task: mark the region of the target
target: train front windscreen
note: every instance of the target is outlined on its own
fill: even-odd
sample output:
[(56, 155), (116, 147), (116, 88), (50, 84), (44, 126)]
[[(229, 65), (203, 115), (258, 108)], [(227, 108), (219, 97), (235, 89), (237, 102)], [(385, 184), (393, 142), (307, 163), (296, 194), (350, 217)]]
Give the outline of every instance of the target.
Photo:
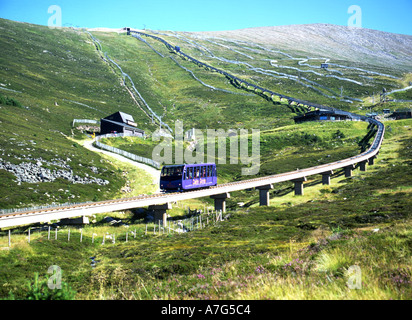
[(180, 166), (165, 166), (162, 168), (160, 182), (160, 188), (163, 189), (180, 189), (182, 186), (182, 178), (184, 166)]

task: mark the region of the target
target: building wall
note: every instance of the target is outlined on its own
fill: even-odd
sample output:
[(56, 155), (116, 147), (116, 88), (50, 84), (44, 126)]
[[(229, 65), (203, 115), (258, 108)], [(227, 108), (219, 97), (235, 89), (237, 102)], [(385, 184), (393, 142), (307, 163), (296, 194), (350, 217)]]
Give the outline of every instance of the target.
[(330, 114), (309, 114), (311, 115), (295, 117), (295, 122), (298, 123), (309, 121), (333, 121), (352, 120), (346, 116), (342, 115)]
[(101, 134), (111, 133), (115, 132), (119, 133), (123, 133), (123, 126), (121, 126), (108, 122), (107, 122), (102, 119), (101, 124)]

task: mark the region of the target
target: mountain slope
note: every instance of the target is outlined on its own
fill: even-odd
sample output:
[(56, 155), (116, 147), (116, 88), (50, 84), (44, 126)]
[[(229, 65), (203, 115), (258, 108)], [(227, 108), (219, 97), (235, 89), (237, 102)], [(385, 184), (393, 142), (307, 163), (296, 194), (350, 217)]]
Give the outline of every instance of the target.
[[(189, 233), (164, 235), (151, 233), (158, 225), (143, 222), (143, 214), (115, 213), (129, 228), (105, 224), (105, 214), (97, 217), (97, 222), (78, 230), (67, 228), (60, 228), (58, 240), (49, 240), (47, 231), (32, 233), (31, 243), (27, 244), (27, 231), (13, 230), (9, 249), (7, 229), (1, 232), (0, 262), (0, 297), (14, 299), (39, 297), (39, 289), (50, 292), (43, 278), (49, 265), (58, 265), (64, 272), (64, 281), (77, 292), (76, 299), (406, 299), (411, 296), (411, 231), (410, 214), (412, 132), (410, 119), (386, 122), (385, 141), (375, 164), (365, 172), (355, 171), (351, 178), (346, 178), (341, 171), (334, 172), (331, 185), (323, 186), (319, 175), (305, 183), (305, 196), (294, 196), (292, 183), (277, 184), (271, 192), (271, 206), (258, 206), (258, 190), (247, 190), (231, 193), (226, 206), (233, 210), (227, 220)], [(156, 129), (142, 107), (131, 98), (131, 80), (153, 110), (173, 127), (175, 119), (183, 120), (185, 128), (261, 128), (262, 174), (269, 174), (322, 163), (355, 153), (365, 122), (325, 122), (286, 126), (293, 123), (293, 117), (303, 107), (273, 100), (247, 88), (236, 87), (226, 78), (183, 59), (156, 40), (149, 38), (143, 40), (113, 32), (55, 29), (0, 20), (0, 93), (21, 103), (0, 105), (0, 162), (9, 168), (17, 166), (22, 170), (42, 170), (45, 175), (55, 170), (81, 179), (96, 178), (109, 181), (106, 185), (73, 183), (63, 178), (35, 183), (17, 181), (10, 171), (0, 169), (0, 208), (55, 202), (99, 200), (121, 196), (117, 191), (131, 178), (129, 172), (83, 148), (71, 138), (85, 138), (70, 125), (75, 117), (96, 119), (119, 110), (132, 114), (139, 126), (148, 131)], [(407, 78), (397, 79), (410, 69), (410, 59), (403, 54), (411, 47), (406, 41), (406, 49), (399, 47), (399, 61), (384, 65), (392, 53), (392, 45), (383, 46), (384, 53), (372, 52), (373, 59), (364, 56), (374, 43), (368, 43), (349, 54), (350, 44), (340, 47), (329, 38), (313, 36), (307, 41), (303, 28), (300, 41), (290, 42), (286, 30), (277, 42), (266, 44), (249, 33), (241, 37), (248, 43), (235, 40), (244, 31), (210, 37), (206, 34), (144, 31), (151, 34), (157, 34), (193, 57), (277, 92), (347, 110), (366, 113), (363, 99), (371, 93), (381, 91), (384, 85), (389, 91), (404, 86)], [(349, 290), (348, 273), (351, 266), (360, 266), (362, 273), (362, 290)], [(180, 203), (169, 211), (175, 220), (185, 219), (184, 203)], [(214, 201), (208, 198), (199, 200), (194, 208), (203, 210)], [(319, 68), (326, 57), (332, 66), (327, 70)], [(227, 180), (233, 181), (232, 165), (228, 163)], [(306, 59), (309, 54), (318, 57), (317, 53), (327, 55), (321, 59)], [(30, 284), (34, 273), (39, 274), (41, 281)], [(283, 28), (298, 33), (298, 27)], [(213, 214), (206, 221), (212, 223)]]
[(202, 35), (231, 38), (240, 40), (256, 42), (265, 45), (272, 45), (284, 49), (298, 51), (312, 56), (319, 57), (325, 56), (331, 58), (350, 61), (355, 63), (359, 62), (377, 65), (386, 68), (394, 68), (400, 71), (411, 71), (412, 61), (412, 36), (399, 34), (389, 33), (376, 30), (361, 28), (354, 28), (343, 26), (324, 24), (312, 24), (308, 25), (296, 25), (252, 28), (230, 31), (198, 33)]
[[(117, 167), (70, 140), (67, 136), (79, 136), (78, 131), (72, 129), (73, 119), (99, 119), (119, 110), (132, 114), (139, 123), (146, 121), (145, 130), (154, 127), (134, 102), (116, 74), (112, 70), (100, 57), (90, 37), (87, 33), (67, 28), (53, 30), (46, 27), (0, 19), (0, 95), (18, 100), (22, 106), (2, 105), (0, 111), (0, 167), (7, 170), (0, 170), (0, 209), (56, 203), (87, 201), (117, 197), (119, 191), (126, 183), (126, 177), (116, 173)], [(110, 183), (102, 185), (95, 181), (106, 181)]]
[[(305, 109), (238, 86), (223, 76), (198, 66), (167, 49), (162, 42), (151, 38), (135, 38), (124, 33), (66, 28), (57, 29), (0, 19), (0, 93), (19, 101), (22, 106), (2, 106), (0, 115), (1, 127), (0, 154), (2, 165), (19, 165), (23, 162), (48, 164), (51, 170), (59, 170), (58, 165), (50, 165), (57, 158), (61, 163), (70, 157), (73, 169), (81, 177), (92, 174), (84, 168), (88, 162), (100, 163), (101, 173), (96, 177), (110, 182), (105, 194), (100, 193), (98, 184), (72, 186), (71, 192), (74, 197), (58, 196), (58, 189), (68, 190), (71, 185), (69, 179), (37, 184), (40, 189), (26, 182), (19, 183), (10, 171), (1, 170), (2, 180), (0, 208), (55, 201), (62, 202), (74, 199), (81, 201), (112, 197), (125, 181), (124, 177), (112, 174), (115, 168), (66, 137), (80, 137), (80, 133), (72, 128), (73, 119), (98, 119), (119, 110), (131, 114), (139, 127), (151, 134), (158, 126), (150, 116), (150, 109), (173, 129), (176, 120), (183, 121), (184, 129), (228, 128), (258, 128), (262, 131), (293, 124), (293, 116)], [(388, 91), (403, 87), (402, 78), (411, 63), (406, 53), (410, 48), (410, 36), (396, 36), (396, 42), (390, 34), (361, 30), (347, 30), (342, 27), (317, 25), (263, 28), (216, 33), (165, 32), (145, 30), (145, 33), (159, 36), (193, 57), (253, 83), (285, 95), (350, 111), (363, 112), (368, 105), (362, 100), (385, 87)], [(360, 35), (356, 45), (365, 44), (349, 56), (350, 44), (338, 38), (349, 34)], [(375, 40), (381, 44), (373, 59), (360, 60), (355, 58), (365, 56), (366, 48), (372, 49)], [(321, 59), (308, 59), (307, 55), (317, 53), (327, 55)], [(329, 58), (330, 69), (320, 69), (320, 63)], [(32, 189), (41, 191), (41, 196), (33, 198)], [(398, 52), (397, 60), (390, 57), (395, 48)], [(9, 185), (17, 197), (10, 197)], [(47, 190), (51, 190), (55, 194), (49, 199)], [(388, 59), (396, 60), (383, 67)], [(337, 45), (337, 41), (343, 43), (344, 49)]]

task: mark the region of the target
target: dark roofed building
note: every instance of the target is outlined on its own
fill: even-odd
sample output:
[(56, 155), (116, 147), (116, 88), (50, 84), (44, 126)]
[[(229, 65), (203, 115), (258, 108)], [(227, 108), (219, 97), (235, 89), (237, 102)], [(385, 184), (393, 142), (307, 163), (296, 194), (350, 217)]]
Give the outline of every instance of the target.
[(137, 125), (131, 115), (119, 111), (115, 113), (100, 120), (100, 125), (101, 127), (100, 134), (117, 133), (123, 133), (124, 135), (135, 136), (144, 136), (144, 131), (137, 128)]
[(308, 112), (300, 116), (298, 116), (294, 117), (294, 119), (295, 123), (299, 123), (307, 121), (331, 121), (354, 120), (360, 120), (360, 118), (355, 115), (351, 114), (351, 113), (339, 110), (316, 110), (314, 111)]
[(397, 110), (393, 112), (389, 117), (398, 120), (403, 119), (407, 119), (412, 118), (412, 111), (410, 110)]

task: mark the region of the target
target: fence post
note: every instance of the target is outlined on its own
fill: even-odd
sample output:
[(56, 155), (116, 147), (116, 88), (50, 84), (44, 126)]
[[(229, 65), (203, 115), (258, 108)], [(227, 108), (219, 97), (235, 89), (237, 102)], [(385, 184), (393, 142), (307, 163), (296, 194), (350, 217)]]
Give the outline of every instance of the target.
[(128, 232), (126, 230), (126, 244), (128, 241)]
[(30, 243), (30, 227), (28, 230), (28, 243)]
[(70, 227), (68, 230), (68, 243), (70, 240)]
[[(134, 231), (134, 238), (136, 238), (136, 228)], [(147, 223), (146, 225), (146, 234), (147, 232)]]
[(146, 222), (145, 235), (147, 235), (147, 224)]
[(50, 226), (48, 226), (48, 240), (50, 240)]
[(8, 230), (8, 246), (11, 247), (11, 230)]
[(57, 233), (58, 229), (56, 227), (55, 232), (55, 240), (57, 240)]
[(82, 242), (82, 235), (83, 229), (80, 229), (81, 232), (80, 237), (80, 242)]

